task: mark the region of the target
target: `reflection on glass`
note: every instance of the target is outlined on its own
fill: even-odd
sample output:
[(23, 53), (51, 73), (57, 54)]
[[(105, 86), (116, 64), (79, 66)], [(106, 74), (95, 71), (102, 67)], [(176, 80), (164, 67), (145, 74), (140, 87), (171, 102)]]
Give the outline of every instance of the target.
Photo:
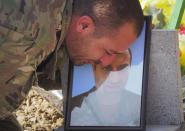
[(117, 54), (116, 57), (112, 63), (106, 67), (103, 68), (100, 64), (92, 66), (96, 85), (89, 91), (85, 93), (79, 95), (72, 98), (71, 125), (72, 126), (140, 126), (140, 112), (141, 100), (141, 96), (125, 89), (128, 79), (129, 73), (131, 68), (131, 64), (132, 54), (130, 49), (121, 54)]

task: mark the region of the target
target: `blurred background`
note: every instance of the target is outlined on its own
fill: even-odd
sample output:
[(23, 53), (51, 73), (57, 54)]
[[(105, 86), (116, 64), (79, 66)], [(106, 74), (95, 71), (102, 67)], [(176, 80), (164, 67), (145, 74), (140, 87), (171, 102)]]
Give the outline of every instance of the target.
[[(152, 15), (153, 19), (152, 24), (152, 28), (155, 29), (171, 29), (171, 27), (169, 27), (169, 25), (172, 15), (177, 0), (139, 0), (140, 2), (145, 15)], [(179, 27), (175, 27), (178, 29), (179, 41), (180, 55), (179, 53), (180, 58), (181, 70), (181, 76), (184, 77), (185, 75), (185, 14), (183, 10), (182, 16), (183, 16), (181, 21)], [(183, 86), (185, 86), (185, 82), (183, 82)], [(181, 5), (184, 6), (185, 6), (185, 5)], [(178, 8), (180, 8), (179, 6)], [(178, 15), (177, 13), (176, 15)]]
[(184, 113), (185, 111), (185, 15), (184, 11), (185, 7), (185, 0), (139, 0), (140, 2), (145, 15), (152, 15), (153, 19), (152, 24), (152, 28), (155, 29), (176, 29), (178, 30), (179, 42), (179, 53), (181, 70), (182, 82), (182, 90), (184, 106)]

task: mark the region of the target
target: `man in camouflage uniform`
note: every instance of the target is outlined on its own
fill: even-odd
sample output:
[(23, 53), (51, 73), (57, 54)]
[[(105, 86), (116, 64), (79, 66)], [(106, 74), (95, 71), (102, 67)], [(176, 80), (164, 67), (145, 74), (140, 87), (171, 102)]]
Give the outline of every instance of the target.
[[(37, 84), (49, 90), (51, 86), (57, 88), (61, 86), (60, 83), (67, 79), (65, 70), (64, 69), (68, 62), (68, 53), (71, 60), (77, 65), (81, 65), (87, 63), (95, 64), (100, 62), (103, 66), (107, 66), (114, 59), (115, 55), (121, 53), (129, 47), (131, 43), (133, 43), (139, 35), (143, 26), (143, 15), (138, 0), (75, 0), (48, 0), (0, 0), (0, 94), (0, 130), (6, 130), (6, 131), (17, 128), (18, 131), (22, 130), (12, 115), (13, 111), (18, 108), (26, 96), (29, 90), (33, 84)], [(65, 81), (62, 85), (65, 93), (66, 85)], [(66, 38), (66, 42), (64, 42), (64, 38)]]
[[(54, 81), (55, 79), (55, 69), (58, 68), (55, 60), (57, 56), (57, 51), (62, 55), (67, 55), (60, 52), (64, 52), (59, 49), (66, 33), (71, 17), (72, 1), (70, 0), (39, 1), (35, 0), (21, 0), (17, 1), (13, 0), (1, 0), (0, 3), (0, 94), (0, 120), (3, 120), (5, 118), (10, 119), (14, 119), (11, 114), (21, 103), (24, 99), (27, 94), (33, 83), (33, 82), (37, 82), (37, 78), (36, 71), (38, 65), (50, 54), (54, 52), (52, 55), (53, 59), (49, 61), (49, 63), (52, 67), (48, 69), (47, 75), (49, 80)], [(56, 32), (61, 30), (61, 35), (60, 39), (56, 39)], [(44, 72), (41, 73), (43, 76)]]

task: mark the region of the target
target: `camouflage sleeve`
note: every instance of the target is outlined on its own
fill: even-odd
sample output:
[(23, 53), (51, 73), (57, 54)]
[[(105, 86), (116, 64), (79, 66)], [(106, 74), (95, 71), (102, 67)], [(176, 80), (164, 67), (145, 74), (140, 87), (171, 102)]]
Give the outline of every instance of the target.
[(56, 30), (60, 28), (60, 24), (62, 19), (62, 13), (65, 7), (66, 0), (0, 0), (0, 63), (0, 119), (6, 117), (20, 105), (30, 88), (35, 78), (34, 73), (37, 67), (56, 47)]
[(38, 83), (38, 85), (46, 90), (52, 90), (56, 89), (60, 90), (62, 88), (67, 88), (66, 85), (68, 84), (66, 84), (68, 72), (68, 66), (69, 59), (65, 46), (62, 45), (70, 24), (72, 12), (72, 6), (73, 0), (68, 0), (66, 3), (66, 5), (62, 15), (62, 21), (60, 26), (61, 28), (62, 29), (57, 32), (57, 41), (56, 51), (51, 54), (45, 61), (41, 63), (37, 69)]

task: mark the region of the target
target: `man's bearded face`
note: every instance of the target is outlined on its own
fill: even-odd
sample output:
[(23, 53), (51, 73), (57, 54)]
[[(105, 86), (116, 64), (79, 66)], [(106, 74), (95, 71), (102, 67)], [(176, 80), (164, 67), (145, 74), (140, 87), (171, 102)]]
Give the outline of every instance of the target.
[[(106, 80), (109, 75), (112, 75), (112, 80), (108, 80), (111, 81), (114, 83), (121, 81), (119, 80), (124, 81), (119, 78), (123, 77), (121, 78), (125, 77), (123, 76), (118, 75), (124, 72), (124, 71), (121, 72), (121, 70), (123, 70), (127, 68), (130, 67), (131, 59), (132, 59), (131, 52), (128, 50), (125, 51), (125, 52), (121, 54), (117, 54), (111, 64), (105, 67), (104, 68), (101, 64), (93, 65), (93, 70), (95, 78), (96, 86), (98, 87)], [(127, 74), (126, 74), (127, 76), (129, 75)], [(126, 80), (128, 79), (126, 78), (125, 78)], [(112, 81), (113, 79), (114, 81), (114, 82)]]

